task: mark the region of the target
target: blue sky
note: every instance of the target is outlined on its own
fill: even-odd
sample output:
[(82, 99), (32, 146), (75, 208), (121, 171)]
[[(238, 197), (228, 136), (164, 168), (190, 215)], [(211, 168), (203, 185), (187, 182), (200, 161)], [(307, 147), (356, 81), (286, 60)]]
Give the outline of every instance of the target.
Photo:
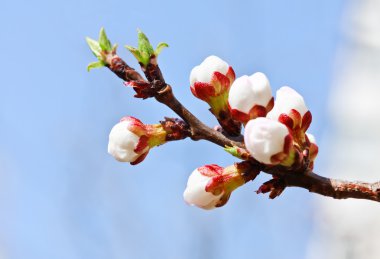
[(126, 44), (136, 46), (136, 28), (143, 29), (154, 45), (163, 40), (171, 46), (162, 52), (159, 62), (166, 79), (173, 87), (179, 99), (193, 112), (210, 125), (216, 124), (205, 105), (190, 94), (188, 80), (190, 69), (211, 54), (218, 55), (234, 67), (237, 76), (258, 71), (266, 73), (274, 90), (284, 85), (290, 85), (303, 94), (314, 118), (311, 130), (317, 137), (321, 136), (327, 122), (325, 106), (331, 79), (331, 72), (339, 36), (339, 24), (344, 1), (313, 0), (309, 1), (159, 1), (110, 1), (86, 0), (48, 1), (4, 0), (0, 10), (1, 34), (0, 47), (2, 51), (0, 95), (0, 222), (0, 258), (30, 259), (59, 258), (247, 258), (303, 258), (312, 227), (313, 209), (310, 194), (303, 190), (289, 189), (275, 201), (254, 193), (260, 183), (269, 178), (264, 176), (236, 191), (226, 206), (210, 212), (187, 206), (181, 198), (187, 178), (193, 169), (204, 164), (215, 163), (226, 166), (235, 161), (228, 154), (210, 143), (185, 141), (169, 144), (153, 150), (142, 164), (134, 167), (116, 161), (106, 153), (108, 134), (113, 125), (123, 116), (132, 115), (147, 123), (154, 123), (166, 116), (175, 116), (168, 108), (151, 100), (134, 99), (132, 90), (124, 87), (121, 81), (105, 69), (86, 72), (86, 65), (95, 60), (84, 41), (85, 36), (97, 37), (100, 27), (104, 26), (112, 42), (120, 43), (119, 54), (133, 65), (137, 64), (122, 46)]

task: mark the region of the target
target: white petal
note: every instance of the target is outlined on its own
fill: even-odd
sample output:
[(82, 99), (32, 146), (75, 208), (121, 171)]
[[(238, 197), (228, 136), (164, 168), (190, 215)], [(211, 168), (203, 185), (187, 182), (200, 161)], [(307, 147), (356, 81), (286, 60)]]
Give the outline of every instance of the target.
[(215, 205), (219, 202), (220, 198), (224, 193), (216, 196), (209, 192), (206, 192), (205, 188), (210, 179), (211, 178), (202, 175), (197, 169), (193, 171), (188, 180), (186, 188), (183, 195), (185, 200), (188, 204), (196, 206), (205, 209), (211, 209), (215, 208)]
[(196, 66), (191, 70), (190, 77), (190, 85), (193, 85), (197, 80), (197, 75), (200, 74), (200, 68), (201, 70), (200, 66)]
[(284, 114), (289, 114), (289, 112), (293, 109), (299, 112), (301, 116), (302, 117), (308, 110), (303, 98), (300, 94), (293, 89), (287, 86), (283, 86), (285, 87), (282, 87), (277, 91), (276, 96), (275, 104), (273, 108), (267, 115), (268, 118), (275, 120), (277, 120), (281, 114), (286, 113)]
[(245, 128), (244, 138), (245, 144), (247, 149), (254, 158), (260, 162), (266, 164), (271, 164), (271, 157), (276, 154), (283, 151), (285, 138), (289, 133), (289, 132), (286, 126), (276, 121), (261, 117), (256, 119), (255, 119), (248, 122)]
[(216, 56), (209, 56), (199, 65), (193, 68), (190, 74), (190, 84), (192, 85), (196, 82), (200, 82), (209, 83), (211, 80), (213, 73), (217, 71), (223, 74), (226, 74), (228, 70), (229, 66), (225, 61)]
[(136, 160), (139, 156), (139, 154), (135, 153), (134, 150), (137, 145), (139, 141), (139, 137), (135, 134), (128, 130), (129, 121), (122, 121), (114, 126), (109, 134), (108, 153), (112, 155), (116, 160), (123, 162), (132, 162)]
[(236, 109), (244, 113), (248, 114), (251, 109), (256, 105), (260, 105), (266, 107), (271, 99), (272, 95), (270, 84), (268, 78), (262, 72), (257, 72), (250, 76), (249, 77), (245, 75), (241, 77), (236, 79), (232, 85), (229, 94), (229, 98), (228, 100), (231, 108)]

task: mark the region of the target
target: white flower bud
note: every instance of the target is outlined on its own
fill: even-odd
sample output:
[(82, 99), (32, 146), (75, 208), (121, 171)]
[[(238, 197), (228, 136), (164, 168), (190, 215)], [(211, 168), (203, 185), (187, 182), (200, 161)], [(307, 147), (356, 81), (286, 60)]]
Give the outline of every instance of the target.
[(285, 154), (280, 158), (285, 159), (287, 154), (289, 154), (289, 148), (292, 139), (286, 126), (276, 121), (267, 118), (261, 117), (256, 119), (255, 119), (248, 122), (245, 128), (244, 139), (246, 148), (255, 159), (262, 163), (267, 164), (272, 164), (281, 162), (273, 159), (280, 154)]
[(276, 93), (276, 98), (275, 103), (273, 108), (267, 115), (267, 117), (274, 120), (278, 120), (281, 114), (291, 115), (292, 110), (297, 111), (301, 118), (309, 111), (306, 105), (302, 96), (297, 92), (293, 89), (287, 86), (283, 86)]
[(185, 190), (183, 195), (184, 199), (188, 204), (197, 206), (198, 207), (209, 210), (210, 209), (214, 209), (219, 202), (221, 197), (223, 196), (223, 192), (217, 195), (206, 191), (206, 187), (209, 183), (212, 178), (204, 175), (196, 168), (192, 173), (188, 179), (187, 186)]
[(209, 56), (199, 65), (194, 67), (191, 72), (190, 75), (190, 84), (192, 85), (196, 82), (210, 83), (212, 77), (214, 73), (215, 72), (219, 72), (224, 75), (226, 75), (228, 71), (229, 67), (229, 65), (224, 61), (218, 57), (216, 56)]
[(262, 72), (257, 72), (250, 76), (245, 75), (235, 80), (230, 89), (228, 101), (231, 109), (234, 109), (242, 113), (249, 115), (252, 110), (255, 106), (260, 106), (265, 109), (268, 105), (272, 99), (272, 94), (270, 84), (268, 78)]
[(133, 162), (137, 160), (141, 155), (149, 150), (148, 145), (142, 152), (136, 153), (135, 151), (141, 138), (130, 130), (131, 124), (131, 120), (124, 120), (115, 125), (112, 129), (109, 135), (108, 152), (110, 154), (117, 160), (123, 162)]

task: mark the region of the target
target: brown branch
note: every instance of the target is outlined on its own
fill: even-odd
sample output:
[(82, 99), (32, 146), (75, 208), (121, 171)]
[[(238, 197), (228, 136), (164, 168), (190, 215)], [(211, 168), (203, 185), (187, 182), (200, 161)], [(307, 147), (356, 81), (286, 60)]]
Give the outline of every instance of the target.
[(181, 117), (185, 122), (189, 124), (191, 131), (191, 138), (194, 140), (198, 140), (202, 139), (210, 141), (222, 147), (233, 146), (244, 147), (243, 142), (237, 142), (233, 140), (228, 138), (221, 133), (207, 126), (197, 118), (178, 101), (173, 94), (172, 89), (170, 85), (165, 85), (167, 86), (163, 89), (155, 96), (156, 100), (166, 105)]
[(106, 66), (114, 73), (120, 78), (127, 82), (144, 80), (144, 78), (134, 69), (130, 67), (127, 63), (114, 53), (109, 53), (106, 58)]
[[(158, 101), (166, 105), (181, 117), (188, 125), (190, 129), (190, 137), (194, 140), (198, 140), (203, 139), (214, 143), (222, 147), (231, 146), (236, 146), (241, 148), (246, 152), (243, 141), (239, 138), (231, 138), (207, 126), (182, 105), (176, 98), (173, 93), (171, 86), (166, 83), (158, 66), (156, 58), (152, 56), (151, 63), (146, 67), (141, 67), (148, 80), (146, 80), (137, 72), (125, 63), (121, 58), (114, 54), (108, 61), (108, 68), (126, 82), (135, 83), (135, 87), (148, 87), (148, 89), (143, 89), (144, 94), (148, 93), (148, 95), (142, 98), (154, 97)], [(298, 187), (303, 188), (311, 192), (337, 199), (345, 199), (350, 198), (371, 200), (380, 202), (380, 182), (369, 183), (354, 181), (345, 181), (323, 177), (311, 172), (306, 171), (305, 164), (297, 168), (284, 168), (280, 166), (274, 166), (270, 167), (259, 163), (250, 157), (251, 164), (253, 168), (264, 172), (273, 176), (274, 179), (264, 184), (259, 192), (271, 192), (269, 197), (274, 198), (279, 196), (286, 187)], [(253, 173), (258, 170), (252, 170)]]
[(308, 172), (300, 174), (299, 173), (279, 171), (275, 170), (268, 170), (265, 172), (278, 177), (284, 181), (286, 187), (300, 187), (305, 189), (311, 192), (326, 196), (331, 197), (335, 199), (345, 199), (349, 198), (373, 200), (374, 201), (380, 202), (380, 182), (370, 183), (361, 182), (357, 181), (347, 181), (323, 177), (312, 172)]

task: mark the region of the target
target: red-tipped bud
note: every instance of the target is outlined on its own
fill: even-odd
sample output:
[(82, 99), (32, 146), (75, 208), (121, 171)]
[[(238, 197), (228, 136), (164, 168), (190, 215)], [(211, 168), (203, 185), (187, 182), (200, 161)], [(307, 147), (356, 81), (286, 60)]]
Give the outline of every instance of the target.
[(273, 100), (270, 84), (268, 79), (263, 73), (259, 72), (249, 76), (245, 75), (235, 80), (231, 87), (228, 100), (229, 106), (233, 119), (246, 123), (250, 120), (259, 117), (265, 117), (268, 112), (273, 108), (274, 98)]
[(312, 121), (312, 116), (305, 103), (303, 98), (300, 94), (290, 87), (284, 86), (277, 91), (275, 103), (273, 108), (267, 115), (268, 118), (279, 121), (287, 126), (291, 129), (300, 130), (305, 133)]
[(227, 203), (232, 192), (234, 190), (245, 183), (247, 181), (251, 180), (256, 176), (258, 172), (254, 173), (251, 178), (245, 176), (244, 172), (246, 172), (247, 168), (238, 164), (223, 168), (217, 165), (213, 164), (200, 167), (194, 170), (188, 179), (187, 186), (184, 192), (184, 198), (187, 203), (205, 209), (213, 209), (217, 207), (220, 207)]
[(152, 147), (165, 143), (166, 133), (160, 124), (154, 125), (146, 125), (134, 117), (129, 116), (121, 119), (121, 121), (112, 128), (109, 137), (108, 152), (117, 160), (121, 162), (129, 162), (133, 165), (137, 164), (143, 161)]
[(208, 103), (210, 107), (210, 111), (214, 114), (225, 132), (232, 136), (236, 136), (240, 135), (241, 127), (241, 123), (232, 119), (228, 106), (228, 93), (231, 85), (235, 79), (235, 74), (232, 68), (223, 60), (215, 56), (209, 56), (199, 65), (193, 68), (190, 75), (190, 87), (193, 94), (198, 98)]
[[(286, 126), (276, 121), (265, 118), (257, 118), (248, 122), (245, 129), (244, 138), (245, 146), (252, 156), (258, 161), (265, 164), (272, 165), (278, 164), (284, 162), (290, 156), (293, 146), (293, 139)], [(292, 162), (287, 160), (287, 164)]]
[(209, 56), (199, 65), (193, 68), (190, 74), (190, 87), (193, 94), (198, 98), (208, 103), (214, 111), (218, 111), (227, 106), (226, 99), (227, 101), (228, 92), (232, 83), (235, 79), (235, 74), (232, 68), (224, 61), (218, 57), (214, 56)]

